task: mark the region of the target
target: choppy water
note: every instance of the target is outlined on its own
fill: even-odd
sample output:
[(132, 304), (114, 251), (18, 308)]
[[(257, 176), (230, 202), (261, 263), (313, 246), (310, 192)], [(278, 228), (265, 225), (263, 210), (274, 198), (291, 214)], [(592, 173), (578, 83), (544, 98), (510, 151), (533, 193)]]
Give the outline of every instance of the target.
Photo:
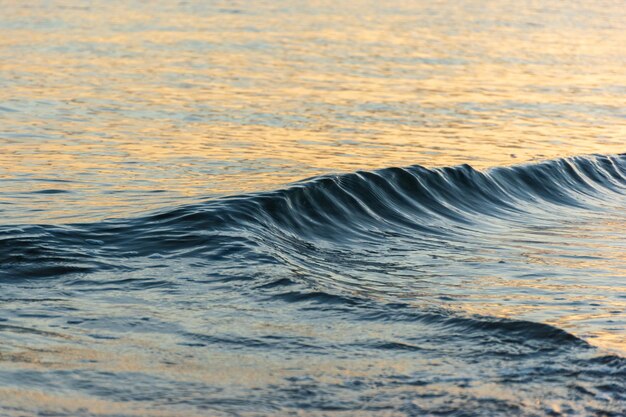
[(623, 97), (626, 90), (626, 10), (620, 2), (402, 2), (385, 2), (102, 2), (0, 2), (0, 325), (0, 415), (111, 416), (160, 415), (626, 415), (626, 126)]

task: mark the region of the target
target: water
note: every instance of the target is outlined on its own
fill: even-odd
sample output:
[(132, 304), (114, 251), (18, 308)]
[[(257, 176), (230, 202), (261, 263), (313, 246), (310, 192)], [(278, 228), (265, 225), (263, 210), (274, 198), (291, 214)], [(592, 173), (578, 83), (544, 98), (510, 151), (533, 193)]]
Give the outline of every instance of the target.
[(624, 8), (620, 2), (385, 2), (125, 2), (0, 2), (0, 215), (0, 415), (130, 416), (135, 415), (626, 415), (626, 401), (626, 123), (622, 96), (626, 90)]

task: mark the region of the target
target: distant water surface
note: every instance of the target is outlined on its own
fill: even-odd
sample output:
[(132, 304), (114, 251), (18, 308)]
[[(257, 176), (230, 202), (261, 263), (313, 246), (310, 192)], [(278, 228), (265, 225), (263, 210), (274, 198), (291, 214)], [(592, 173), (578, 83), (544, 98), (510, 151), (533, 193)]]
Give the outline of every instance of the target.
[[(626, 123), (624, 100), (626, 93), (626, 12), (622, 1), (491, 1), (227, 1), (56, 1), (2, 1), (0, 19), (0, 166), (4, 223), (67, 223), (144, 212), (146, 208), (166, 207), (185, 199), (272, 189), (312, 175), (407, 165), (448, 166), (464, 163), (480, 168), (582, 154), (623, 152)], [(45, 190), (63, 191), (50, 197)]]
[(626, 9), (620, 1), (495, 2), (461, 1), (238, 2), (202, 1), (0, 1), (0, 416), (220, 416), (303, 415), (336, 416), (457, 416), (626, 415), (626, 53)]

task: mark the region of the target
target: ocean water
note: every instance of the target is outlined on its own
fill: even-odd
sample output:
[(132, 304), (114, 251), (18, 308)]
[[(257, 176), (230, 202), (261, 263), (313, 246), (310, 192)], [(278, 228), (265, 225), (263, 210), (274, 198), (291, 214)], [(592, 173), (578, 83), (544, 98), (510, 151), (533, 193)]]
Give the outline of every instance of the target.
[(626, 415), (626, 11), (620, 1), (388, 1), (304, 2), (294, 1), (0, 1), (0, 416), (263, 416), (267, 415), (380, 416), (622, 416)]

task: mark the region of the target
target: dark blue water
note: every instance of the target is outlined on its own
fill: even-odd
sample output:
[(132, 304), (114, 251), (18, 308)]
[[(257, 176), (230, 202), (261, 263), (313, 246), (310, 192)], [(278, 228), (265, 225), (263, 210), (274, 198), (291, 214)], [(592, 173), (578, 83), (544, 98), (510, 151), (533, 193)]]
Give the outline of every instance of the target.
[(5, 225), (0, 228), (0, 414), (5, 415), (449, 415), (453, 416), (626, 415), (626, 155), (586, 156), (478, 171), (467, 165), (434, 169), (415, 166), (315, 177), (276, 191), (233, 196), (166, 208), (139, 216), (88, 223), (60, 225)]

